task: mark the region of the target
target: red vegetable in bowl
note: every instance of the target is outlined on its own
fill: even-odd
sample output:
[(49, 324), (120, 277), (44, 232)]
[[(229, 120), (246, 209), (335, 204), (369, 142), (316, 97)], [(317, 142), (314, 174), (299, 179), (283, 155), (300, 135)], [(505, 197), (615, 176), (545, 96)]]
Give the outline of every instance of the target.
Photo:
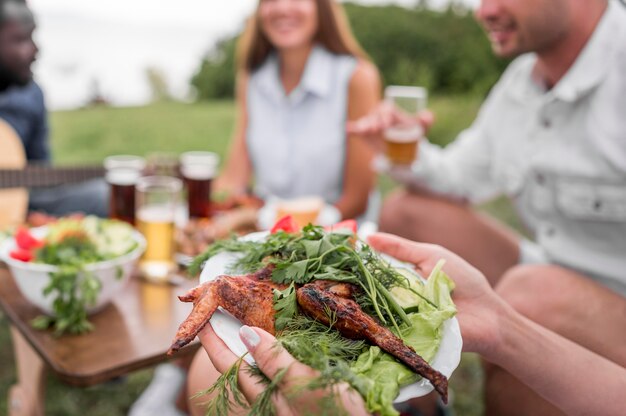
[(34, 256), (34, 254), (30, 251), (19, 247), (9, 253), (10, 257), (17, 260), (25, 262), (29, 262), (33, 260)]
[(43, 246), (43, 241), (38, 239), (33, 236), (27, 228), (23, 227), (19, 227), (15, 234), (15, 240), (17, 245), (20, 249), (27, 250), (32, 250)]

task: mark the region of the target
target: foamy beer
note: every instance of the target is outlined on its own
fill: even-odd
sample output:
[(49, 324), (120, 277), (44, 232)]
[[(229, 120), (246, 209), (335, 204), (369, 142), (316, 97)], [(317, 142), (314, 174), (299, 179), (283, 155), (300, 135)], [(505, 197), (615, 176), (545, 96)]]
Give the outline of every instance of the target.
[(105, 177), (106, 182), (110, 185), (110, 195), (109, 214), (110, 218), (121, 220), (129, 223), (135, 226), (135, 186), (142, 173), (145, 166), (145, 161), (142, 157), (127, 155), (108, 156), (104, 161), (104, 166), (106, 170)]
[(385, 100), (396, 108), (396, 110), (404, 113), (410, 121), (404, 122), (399, 122), (385, 130), (384, 135), (386, 150), (386, 156), (390, 163), (394, 165), (404, 165), (411, 164), (415, 159), (417, 155), (417, 144), (424, 132), (422, 127), (417, 123), (416, 118), (419, 112), (426, 108), (427, 92), (425, 88), (419, 87), (390, 86), (385, 89)]
[(211, 183), (216, 174), (219, 163), (219, 157), (216, 153), (208, 152), (194, 151), (181, 154), (180, 159), (180, 167), (187, 191), (188, 209), (190, 218), (208, 218), (211, 214)]
[(320, 213), (324, 206), (324, 201), (322, 198), (313, 196), (307, 196), (294, 199), (278, 201), (276, 207), (276, 219), (279, 219), (287, 215), (291, 215), (292, 217), (301, 228), (311, 223), (315, 224)]
[(136, 216), (137, 228), (146, 238), (147, 246), (139, 264), (140, 271), (145, 278), (151, 281), (160, 282), (166, 282), (170, 274), (176, 270), (176, 265), (174, 261), (174, 252), (175, 248), (174, 237), (175, 226), (174, 222), (176, 209), (179, 199), (182, 183), (178, 178), (164, 176), (141, 177), (136, 186), (136, 197), (137, 205)]

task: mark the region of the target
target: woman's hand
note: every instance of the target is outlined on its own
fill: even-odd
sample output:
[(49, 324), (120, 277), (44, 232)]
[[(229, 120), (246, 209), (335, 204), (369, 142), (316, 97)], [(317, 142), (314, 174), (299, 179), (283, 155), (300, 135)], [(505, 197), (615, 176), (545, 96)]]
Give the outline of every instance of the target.
[(374, 249), (414, 265), (417, 271), (424, 276), (429, 276), (438, 261), (442, 259), (446, 261), (443, 269), (454, 282), (456, 286), (453, 292), (453, 299), (458, 310), (458, 318), (462, 332), (465, 351), (487, 353), (499, 339), (498, 320), (499, 311), (506, 307), (503, 301), (496, 295), (483, 274), (460, 257), (444, 248), (436, 245), (413, 242), (390, 234), (378, 233), (370, 236), (367, 241)]
[[(278, 415), (294, 416), (308, 414), (315, 414), (321, 403), (322, 399), (332, 394), (338, 405), (352, 415), (367, 415), (364, 403), (360, 395), (346, 384), (341, 385), (331, 391), (301, 389), (317, 376), (317, 371), (299, 362), (278, 344), (274, 337), (262, 329), (243, 326), (240, 330), (240, 337), (259, 368), (269, 379), (275, 379), (282, 370), (287, 369), (278, 386), (278, 393), (272, 397)], [(209, 323), (199, 336), (202, 343), (216, 369), (222, 373), (228, 370), (238, 359), (215, 333)], [(261, 393), (265, 390), (266, 386), (250, 375), (244, 368), (239, 374), (239, 382), (240, 388), (249, 403), (253, 403)]]

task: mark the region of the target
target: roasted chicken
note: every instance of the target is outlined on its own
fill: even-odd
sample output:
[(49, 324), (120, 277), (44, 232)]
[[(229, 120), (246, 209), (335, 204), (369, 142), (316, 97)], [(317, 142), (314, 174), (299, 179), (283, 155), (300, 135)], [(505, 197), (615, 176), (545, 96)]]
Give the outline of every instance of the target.
[[(305, 314), (326, 325), (331, 325), (328, 310), (333, 313), (333, 326), (347, 339), (366, 340), (392, 355), (416, 373), (429, 380), (445, 402), (447, 402), (447, 377), (434, 369), (410, 347), (406, 345), (389, 330), (363, 311), (353, 299), (354, 294), (357, 288), (352, 284), (323, 280), (318, 280), (300, 287), (296, 291), (297, 304)], [(193, 289), (179, 299), (184, 302), (193, 302), (194, 306), (188, 318), (181, 324), (168, 354), (172, 354), (192, 341), (200, 331), (209, 321), (218, 306), (226, 310), (246, 325), (259, 327), (275, 335), (275, 312), (273, 302), (273, 289), (283, 290), (287, 287), (270, 281), (271, 268), (265, 268), (256, 273), (242, 276), (220, 276)]]

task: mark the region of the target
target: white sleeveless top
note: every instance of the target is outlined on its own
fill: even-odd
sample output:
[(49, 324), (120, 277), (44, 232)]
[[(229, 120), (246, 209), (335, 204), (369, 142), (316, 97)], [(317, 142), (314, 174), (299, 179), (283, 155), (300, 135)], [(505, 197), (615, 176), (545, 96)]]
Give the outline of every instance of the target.
[(342, 193), (346, 148), (346, 138), (345, 127), (347, 115), (347, 98), (350, 79), (357, 63), (356, 57), (344, 55), (336, 55), (317, 45), (310, 54), (300, 83), (289, 95), (285, 94), (279, 75), (279, 62), (276, 54), (271, 54), (261, 66), (251, 74), (247, 94), (248, 125), (246, 134), (247, 145), (255, 176), (255, 192), (262, 197), (291, 198), (308, 195), (322, 196), (328, 204), (336, 202)]

